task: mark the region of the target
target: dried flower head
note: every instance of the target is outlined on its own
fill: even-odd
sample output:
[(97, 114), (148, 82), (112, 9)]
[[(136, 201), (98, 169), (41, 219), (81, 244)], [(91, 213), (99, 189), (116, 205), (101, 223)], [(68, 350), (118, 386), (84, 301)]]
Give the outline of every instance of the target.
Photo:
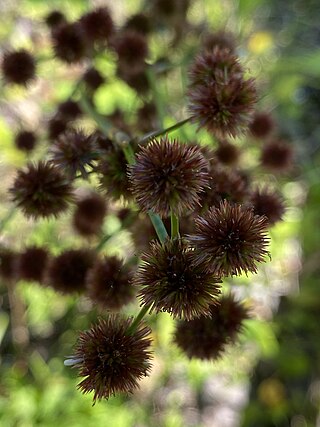
[(93, 266), (94, 260), (94, 255), (90, 250), (81, 249), (77, 250), (67, 250), (58, 256), (52, 259), (48, 266), (47, 273), (46, 282), (56, 290), (65, 294), (77, 292), (81, 292), (85, 290), (86, 278), (89, 269)]
[(225, 140), (218, 142), (218, 148), (216, 149), (214, 153), (218, 161), (226, 165), (234, 165), (238, 161), (240, 154), (238, 147), (233, 144), (232, 144)]
[(74, 120), (78, 118), (82, 115), (82, 111), (78, 103), (79, 102), (77, 102), (70, 99), (63, 102), (58, 105), (57, 114), (58, 115), (67, 121), (70, 120)]
[(54, 52), (56, 57), (65, 62), (69, 64), (71, 63), (78, 62), (84, 59), (87, 53), (87, 44), (82, 30), (79, 24), (75, 23), (66, 23), (61, 25), (54, 31), (53, 35), (53, 46)]
[(252, 135), (256, 138), (264, 139), (264, 138), (268, 137), (273, 130), (275, 126), (274, 120), (273, 119), (270, 113), (262, 112), (256, 112), (253, 117), (252, 120), (249, 125), (249, 129)]
[(205, 216), (196, 218), (196, 229), (195, 234), (189, 237), (196, 249), (196, 257), (199, 263), (205, 263), (210, 271), (219, 276), (241, 275), (241, 273), (257, 272), (256, 264), (264, 261), (269, 252), (265, 249), (268, 243), (267, 233), (268, 221), (266, 217), (262, 217), (254, 214), (253, 210), (225, 201), (220, 203), (219, 207), (211, 207)]
[[(192, 65), (189, 72), (189, 84), (190, 88), (196, 87), (200, 85), (205, 87), (211, 85), (225, 86), (232, 80), (242, 78), (244, 70), (239, 61), (238, 57), (232, 53), (229, 49), (224, 49), (216, 46), (213, 50), (203, 52), (202, 54), (198, 56)], [(217, 94), (218, 92), (219, 86), (217, 89)]]
[(36, 76), (36, 63), (34, 58), (28, 51), (24, 49), (19, 50), (6, 52), (3, 56), (1, 67), (2, 69), (3, 76), (6, 82), (10, 83), (14, 83), (20, 85), (26, 85), (32, 81)]
[(76, 231), (81, 235), (85, 236), (89, 236), (98, 234), (101, 230), (106, 212), (106, 202), (104, 198), (97, 193), (92, 193), (79, 200), (76, 204), (76, 209), (73, 216), (73, 226)]
[(87, 177), (87, 167), (93, 167), (93, 161), (96, 157), (94, 150), (94, 138), (90, 135), (85, 134), (82, 130), (68, 130), (57, 139), (51, 147), (50, 151), (52, 162), (72, 178), (74, 178), (78, 172), (85, 178)]
[(85, 72), (83, 76), (83, 80), (89, 89), (93, 91), (97, 90), (101, 85), (105, 83), (105, 79), (98, 70), (93, 67), (92, 67)]
[(108, 9), (105, 7), (101, 7), (87, 13), (81, 17), (79, 22), (84, 33), (86, 38), (92, 43), (97, 42), (108, 42), (114, 31), (114, 27), (113, 22)]
[(27, 248), (19, 255), (18, 262), (18, 276), (22, 279), (28, 281), (35, 281), (41, 283), (44, 276), (45, 270), (48, 262), (49, 256), (48, 251), (44, 248), (33, 246)]
[(213, 360), (218, 358), (224, 350), (227, 344), (234, 342), (243, 327), (243, 321), (249, 318), (248, 310), (231, 295), (228, 295), (221, 298), (220, 303), (211, 307), (209, 317), (203, 317), (189, 321), (179, 321), (177, 325), (174, 340), (176, 344), (180, 347), (189, 358), (193, 357), (203, 359), (209, 359)]
[(149, 34), (152, 30), (152, 26), (151, 19), (146, 15), (142, 13), (137, 13), (137, 14), (130, 16), (126, 23), (125, 23), (124, 27), (126, 31), (128, 30), (138, 32), (145, 36)]
[(127, 30), (129, 31), (125, 31), (118, 36), (114, 43), (115, 50), (118, 55), (118, 59), (120, 68), (125, 69), (129, 68), (132, 73), (132, 68), (137, 69), (141, 69), (148, 54), (148, 46), (146, 38), (140, 33), (135, 31), (131, 31)]
[(167, 240), (163, 245), (156, 242), (151, 243), (149, 250), (141, 255), (142, 264), (139, 266), (134, 278), (133, 283), (140, 289), (139, 294), (142, 304), (146, 306), (150, 306), (150, 311), (162, 312), (167, 312), (175, 317), (184, 318), (189, 320), (209, 313), (209, 309), (210, 305), (215, 303), (220, 292), (220, 288), (218, 284), (220, 280), (207, 270), (204, 265), (194, 263), (194, 253), (182, 238), (181, 239)]
[(46, 23), (51, 30), (53, 30), (55, 29), (62, 24), (66, 23), (67, 21), (63, 13), (57, 10), (53, 10), (46, 16), (45, 21)]
[(17, 275), (17, 263), (19, 255), (13, 251), (7, 248), (4, 248), (0, 247), (0, 277), (4, 279), (5, 280), (15, 280)]
[(114, 256), (111, 257), (106, 257), (102, 260), (97, 260), (87, 276), (87, 285), (89, 297), (96, 303), (107, 309), (115, 310), (119, 310), (134, 299), (135, 293), (135, 288), (131, 285), (132, 273), (132, 269), (122, 261)]
[(187, 209), (191, 210), (200, 202), (200, 196), (204, 189), (208, 184), (208, 162), (203, 156), (199, 147), (195, 145), (193, 146), (181, 143), (177, 140), (170, 141), (166, 136), (158, 140), (154, 139), (146, 147), (142, 147), (140, 152), (136, 155), (136, 164), (130, 167), (130, 180), (133, 193), (141, 209), (145, 212), (151, 210), (163, 216), (168, 216), (171, 211), (180, 216)]
[(23, 211), (26, 216), (35, 218), (42, 217), (57, 216), (68, 208), (68, 204), (73, 200), (73, 190), (70, 181), (65, 178), (56, 166), (49, 162), (40, 161), (36, 164), (29, 163), (26, 167), (19, 170), (16, 177), (13, 185), (10, 190), (13, 200)]
[(199, 123), (199, 128), (206, 128), (208, 132), (213, 133), (213, 135), (223, 138), (227, 136), (236, 136), (245, 130), (250, 120), (252, 110), (257, 99), (256, 89), (253, 79), (244, 80), (242, 77), (235, 76), (231, 75), (225, 82), (215, 82), (204, 84), (200, 84), (190, 87), (188, 95), (190, 100), (189, 105), (189, 110), (194, 121)]
[(25, 130), (22, 130), (16, 134), (14, 142), (15, 142), (15, 146), (20, 150), (27, 152), (31, 152), (35, 147), (37, 140), (37, 138), (34, 132)]
[(55, 140), (68, 129), (68, 124), (66, 120), (62, 118), (56, 116), (51, 118), (48, 122), (47, 129), (48, 127), (48, 136), (50, 140)]
[(150, 360), (151, 356), (150, 349), (151, 341), (149, 328), (141, 325), (136, 329), (131, 332), (132, 319), (124, 319), (118, 315), (109, 315), (106, 320), (100, 319), (98, 323), (92, 326), (90, 330), (80, 333), (75, 349), (74, 356), (66, 360), (65, 364), (79, 369), (79, 377), (86, 377), (79, 383), (78, 388), (84, 393), (94, 392), (93, 401), (100, 400), (103, 398), (107, 399), (111, 396), (117, 393), (132, 393), (138, 386), (138, 381), (149, 374), (151, 367)]
[(265, 144), (262, 148), (261, 159), (260, 159), (262, 166), (269, 170), (273, 172), (285, 172), (289, 170), (292, 166), (293, 160), (293, 149), (291, 145), (283, 141), (279, 140), (274, 140)]
[(263, 215), (267, 217), (270, 225), (272, 225), (277, 222), (280, 221), (284, 213), (285, 209), (283, 201), (281, 197), (278, 193), (267, 188), (259, 190), (255, 190), (251, 195), (249, 201), (250, 205), (253, 207), (254, 213), (261, 216)]
[(142, 107), (137, 110), (137, 126), (140, 131), (144, 133), (147, 133), (159, 128), (159, 121), (157, 112), (157, 108), (153, 102), (147, 102), (149, 103), (145, 103)]
[(203, 41), (203, 47), (207, 50), (211, 51), (217, 48), (222, 49), (226, 49), (230, 51), (232, 53), (235, 51), (236, 47), (236, 41), (234, 36), (235, 35), (230, 32), (223, 30), (218, 30), (218, 31), (210, 33), (205, 34)]

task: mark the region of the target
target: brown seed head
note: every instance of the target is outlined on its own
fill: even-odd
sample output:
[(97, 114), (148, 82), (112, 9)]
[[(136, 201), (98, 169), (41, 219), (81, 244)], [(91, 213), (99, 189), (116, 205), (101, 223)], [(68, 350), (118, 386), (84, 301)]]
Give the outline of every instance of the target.
[(80, 24), (86, 37), (88, 41), (92, 43), (97, 42), (108, 42), (114, 31), (114, 27), (113, 22), (108, 9), (105, 7), (100, 7), (84, 15), (80, 19)]
[(104, 85), (105, 80), (104, 78), (99, 71), (92, 67), (93, 68), (88, 69), (83, 76), (83, 80), (87, 86), (87, 87), (93, 91), (97, 90), (103, 83)]
[(3, 76), (6, 82), (25, 86), (33, 80), (36, 76), (36, 63), (34, 58), (28, 51), (24, 49), (19, 50), (6, 52), (3, 57), (1, 66), (2, 70)]
[(235, 51), (236, 47), (236, 42), (234, 34), (230, 32), (222, 30), (220, 30), (215, 32), (209, 33), (204, 36), (203, 42), (203, 46), (206, 50), (211, 51), (217, 48), (222, 49), (226, 49), (230, 51), (232, 53)]
[(152, 30), (152, 24), (150, 18), (146, 15), (142, 13), (136, 13), (138, 14), (133, 15), (129, 18), (125, 24), (124, 28), (126, 31), (131, 30), (129, 31), (134, 31), (140, 33), (145, 36), (149, 34)]
[(275, 140), (267, 143), (262, 147), (261, 160), (262, 166), (271, 171), (275, 173), (286, 172), (292, 167), (293, 159), (293, 149), (291, 145), (283, 141), (279, 140)]
[(234, 165), (238, 161), (240, 154), (238, 147), (233, 144), (229, 143), (228, 141), (224, 140), (225, 141), (220, 141), (218, 144), (218, 148), (216, 149), (214, 153), (218, 161), (226, 165)]
[(34, 132), (25, 130), (22, 130), (16, 134), (14, 142), (15, 142), (16, 147), (20, 150), (27, 152), (31, 152), (35, 147), (37, 140), (37, 138)]
[(219, 358), (224, 350), (227, 344), (234, 342), (243, 327), (243, 321), (250, 317), (248, 311), (241, 303), (236, 301), (232, 295), (222, 297), (219, 304), (211, 306), (210, 317), (203, 317), (189, 321), (182, 321), (178, 322), (174, 338), (175, 342), (184, 352), (189, 358), (211, 359), (212, 360)]
[(46, 16), (45, 21), (49, 28), (52, 30), (56, 29), (56, 28), (62, 24), (66, 23), (67, 21), (63, 13), (57, 10), (53, 10)]
[(283, 201), (281, 197), (278, 193), (266, 188), (260, 190), (256, 190), (252, 193), (250, 197), (249, 202), (253, 209), (255, 214), (262, 216), (263, 215), (267, 217), (270, 225), (272, 225), (277, 222), (280, 221), (284, 213), (285, 209)]
[(49, 259), (49, 254), (47, 250), (43, 248), (33, 246), (27, 248), (19, 255), (18, 262), (18, 276), (22, 279), (28, 281), (35, 281), (41, 283), (43, 279), (45, 270)]
[(73, 226), (76, 231), (81, 235), (85, 236), (89, 236), (98, 234), (101, 230), (106, 212), (106, 202), (104, 198), (97, 193), (92, 193), (79, 200), (76, 204), (76, 209), (74, 213), (73, 220)]
[(148, 47), (146, 38), (142, 34), (138, 32), (132, 31), (125, 31), (117, 37), (114, 43), (115, 50), (118, 55), (119, 65), (120, 69), (125, 69), (129, 68), (131, 73), (133, 68), (139, 70), (144, 67), (144, 62), (148, 54)]
[(262, 112), (256, 112), (253, 117), (252, 120), (249, 125), (249, 129), (252, 135), (256, 138), (264, 139), (264, 138), (268, 137), (273, 130), (275, 126), (274, 120), (273, 119), (270, 113)]
[(24, 169), (19, 169), (13, 185), (9, 191), (12, 196), (12, 200), (21, 208), (26, 216), (35, 218), (42, 217), (57, 216), (68, 208), (68, 204), (73, 200), (73, 190), (70, 181), (63, 176), (56, 166), (49, 162), (40, 161), (36, 164), (29, 163)]
[(131, 283), (132, 275), (132, 270), (119, 259), (113, 256), (114, 257), (106, 257), (102, 260), (97, 260), (87, 276), (87, 285), (89, 297), (96, 303), (107, 309), (114, 310), (119, 310), (134, 299), (135, 294), (135, 290)]
[(196, 257), (199, 263), (205, 263), (210, 271), (219, 276), (241, 275), (243, 272), (247, 274), (248, 272), (257, 273), (256, 263), (264, 262), (265, 258), (268, 253), (266, 249), (268, 242), (267, 233), (268, 221), (266, 217), (261, 217), (254, 214), (252, 210), (226, 201), (220, 203), (220, 207), (211, 207), (204, 217), (198, 217), (196, 220), (196, 229), (195, 234), (188, 237), (196, 249)]
[(50, 140), (55, 140), (63, 133), (68, 129), (68, 124), (65, 120), (65, 119), (57, 117), (52, 117), (48, 122), (48, 126), (47, 124), (48, 130), (48, 136)]
[(19, 256), (18, 254), (11, 250), (7, 248), (4, 248), (0, 247), (0, 277), (7, 281), (11, 281), (16, 279), (17, 275), (17, 264)]
[(70, 120), (74, 120), (78, 118), (82, 115), (82, 111), (79, 105), (76, 101), (70, 100), (66, 100), (58, 105), (57, 113), (61, 118), (66, 120), (66, 121)]
[(168, 240), (163, 244), (153, 242), (147, 252), (143, 253), (141, 257), (142, 263), (138, 268), (133, 282), (140, 290), (139, 294), (142, 304), (146, 306), (150, 306), (150, 311), (162, 312), (167, 312), (175, 317), (184, 318), (189, 320), (203, 315), (207, 315), (210, 305), (215, 303), (220, 292), (220, 288), (218, 284), (220, 280), (207, 270), (203, 265), (199, 264), (195, 265), (193, 252), (182, 239), (175, 239), (173, 240)]
[(90, 330), (81, 332), (75, 348), (74, 356), (65, 362), (69, 365), (74, 366), (79, 369), (79, 377), (86, 377), (79, 383), (78, 388), (84, 393), (94, 392), (93, 401), (100, 400), (103, 398), (107, 399), (111, 396), (117, 393), (132, 393), (138, 386), (138, 381), (148, 374), (151, 367), (150, 362), (151, 355), (150, 350), (151, 341), (149, 328), (141, 325), (134, 332), (130, 332), (130, 326), (132, 323), (132, 319), (124, 319), (118, 315), (109, 315), (106, 320), (101, 319), (98, 323), (92, 326)]
[(69, 64), (73, 63), (78, 62), (84, 59), (87, 53), (87, 45), (85, 37), (81, 28), (79, 24), (75, 23), (70, 24), (66, 23), (61, 25), (54, 31), (53, 36), (53, 46), (54, 52), (56, 57), (65, 62)]
[(187, 209), (193, 210), (199, 203), (200, 196), (204, 189), (208, 184), (208, 162), (203, 156), (199, 147), (181, 143), (177, 140), (170, 140), (166, 137), (159, 140), (154, 139), (146, 147), (142, 147), (140, 152), (136, 155), (136, 164), (130, 167), (130, 180), (133, 193), (141, 209), (145, 212), (151, 210), (163, 216), (168, 216), (171, 211), (180, 216)]

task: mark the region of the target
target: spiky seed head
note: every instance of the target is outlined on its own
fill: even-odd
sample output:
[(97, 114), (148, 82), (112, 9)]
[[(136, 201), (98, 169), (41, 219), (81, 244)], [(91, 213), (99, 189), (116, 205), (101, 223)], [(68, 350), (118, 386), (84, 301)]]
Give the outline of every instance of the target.
[(87, 177), (87, 167), (93, 167), (93, 161), (96, 157), (94, 150), (94, 139), (92, 135), (87, 135), (81, 130), (70, 130), (59, 136), (57, 140), (52, 145), (50, 151), (51, 158), (53, 163), (66, 174), (72, 178), (74, 178), (78, 172), (85, 178)]
[(114, 310), (119, 310), (134, 299), (135, 293), (135, 289), (131, 283), (132, 277), (132, 269), (121, 260), (115, 256), (111, 256), (96, 261), (93, 267), (88, 274), (87, 281), (88, 294), (92, 301), (107, 309)]
[(201, 194), (208, 185), (208, 163), (202, 154), (199, 146), (183, 144), (177, 140), (170, 140), (166, 137), (157, 140), (153, 139), (146, 147), (142, 147), (140, 152), (136, 155), (136, 164), (130, 167), (129, 176), (132, 190), (137, 202), (142, 210), (146, 212), (150, 210), (165, 217), (173, 212), (179, 216), (184, 213), (186, 209), (193, 210), (197, 204), (199, 205)]
[(152, 26), (151, 19), (146, 15), (142, 13), (138, 13), (136, 14), (131, 16), (126, 22), (123, 28), (127, 31), (134, 31), (140, 33), (145, 36), (149, 34), (152, 30)]
[(8, 248), (0, 247), (0, 277), (7, 281), (12, 281), (16, 279), (17, 277), (17, 266), (19, 255), (15, 252), (11, 250)]
[(127, 30), (120, 34), (116, 39), (114, 43), (115, 50), (118, 55), (119, 67), (126, 70), (128, 67), (132, 73), (132, 68), (139, 70), (143, 68), (144, 62), (148, 54), (148, 45), (145, 36), (140, 33), (135, 31), (131, 31)]
[(53, 117), (49, 120), (47, 125), (48, 137), (51, 140), (55, 140), (68, 129), (68, 122), (63, 118), (55, 116), (56, 117)]
[(62, 102), (58, 105), (57, 114), (59, 116), (67, 121), (70, 120), (74, 120), (78, 118), (82, 115), (82, 111), (78, 103), (79, 102), (77, 102), (70, 99), (63, 102)]
[(35, 281), (41, 283), (44, 277), (45, 270), (49, 259), (49, 254), (47, 249), (35, 246), (31, 246), (26, 248), (18, 257), (18, 266), (17, 266), (19, 278), (28, 281)]
[(62, 24), (66, 23), (67, 21), (63, 13), (57, 10), (53, 10), (45, 17), (45, 21), (49, 28), (52, 30), (56, 29), (56, 28)]
[(6, 52), (3, 56), (1, 67), (3, 76), (7, 83), (12, 83), (25, 86), (31, 82), (36, 76), (36, 63), (34, 57), (28, 51), (24, 49), (19, 50)]
[(53, 48), (55, 56), (62, 61), (68, 64), (79, 62), (85, 58), (88, 50), (87, 43), (82, 30), (78, 23), (66, 23), (57, 27), (52, 36), (53, 38)]
[(58, 168), (53, 163), (41, 161), (35, 164), (30, 163), (24, 168), (18, 170), (17, 175), (13, 184), (9, 191), (11, 193), (12, 199), (22, 210), (26, 216), (35, 218), (44, 217), (57, 216), (68, 208), (70, 202), (73, 201), (73, 189), (70, 181), (66, 179)]
[(101, 230), (106, 213), (107, 209), (106, 202), (104, 198), (100, 194), (91, 192), (93, 193), (87, 195), (76, 202), (76, 209), (73, 216), (73, 226), (76, 231), (81, 235), (86, 236), (97, 235)]
[(225, 140), (221, 141), (219, 141), (218, 146), (214, 153), (218, 161), (226, 165), (234, 165), (238, 161), (240, 154), (240, 152), (237, 146)]
[(217, 48), (222, 49), (226, 49), (230, 51), (232, 54), (236, 49), (236, 42), (234, 34), (230, 32), (223, 30), (219, 30), (214, 32), (205, 34), (202, 45), (203, 45), (204, 49), (211, 51)]
[(170, 313), (174, 317), (183, 318), (189, 320), (209, 313), (209, 309), (210, 305), (216, 303), (220, 290), (219, 284), (220, 280), (201, 264), (194, 264), (194, 253), (183, 239), (175, 239), (173, 240), (168, 240), (163, 244), (155, 242), (151, 243), (149, 250), (141, 255), (142, 262), (137, 271), (134, 277), (133, 283), (140, 289), (139, 296), (143, 305), (150, 306), (150, 311), (161, 312), (161, 311)]
[(196, 259), (201, 263), (205, 263), (210, 271), (219, 276), (239, 275), (250, 272), (257, 273), (256, 263), (264, 262), (268, 252), (266, 248), (269, 240), (267, 236), (268, 219), (266, 217), (255, 215), (252, 210), (239, 205), (224, 201), (217, 207), (211, 207), (205, 215), (196, 219), (195, 235), (189, 236), (189, 241), (193, 244), (196, 250)]
[(79, 249), (75, 249), (73, 250), (67, 250), (50, 261), (46, 274), (46, 282), (57, 291), (66, 294), (77, 292), (81, 292), (85, 290), (86, 276), (89, 270), (93, 266), (94, 260), (94, 255), (91, 250)]
[(149, 328), (140, 324), (140, 325), (135, 331), (131, 332), (132, 318), (125, 319), (117, 315), (109, 315), (105, 320), (101, 319), (87, 331), (81, 332), (75, 347), (74, 355), (70, 359), (66, 361), (68, 365), (72, 365), (79, 370), (79, 377), (86, 377), (78, 384), (78, 389), (84, 393), (94, 392), (93, 400), (94, 404), (97, 400), (106, 399), (118, 393), (132, 393), (138, 386), (138, 381), (147, 376), (151, 368), (150, 360), (151, 356), (150, 349), (151, 341)]
[(267, 143), (262, 147), (261, 158), (260, 160), (263, 167), (275, 173), (279, 173), (286, 172), (292, 167), (293, 161), (293, 157), (294, 153), (292, 145), (288, 143), (281, 140), (272, 140)]
[(210, 311), (210, 316), (206, 317), (202, 316), (200, 318), (189, 321), (179, 321), (177, 325), (174, 337), (175, 342), (189, 358), (209, 359), (214, 360), (220, 357), (227, 345), (234, 342), (243, 328), (243, 321), (249, 318), (249, 313), (245, 306), (239, 302), (230, 294), (222, 297), (217, 305), (211, 306)]
[(114, 30), (114, 25), (108, 8), (104, 7), (101, 7), (87, 13), (81, 17), (79, 22), (84, 34), (89, 43), (102, 42), (108, 42), (113, 34)]
[(16, 134), (14, 142), (15, 142), (15, 146), (20, 150), (27, 152), (31, 152), (35, 147), (37, 142), (37, 138), (34, 132), (32, 131), (25, 130), (21, 130)]
[(105, 83), (105, 79), (99, 71), (93, 67), (92, 67), (85, 72), (83, 76), (83, 80), (89, 89), (93, 91), (97, 90), (101, 85)]
[(257, 215), (263, 215), (267, 217), (270, 225), (272, 225), (281, 220), (284, 213), (285, 209), (284, 203), (282, 197), (276, 192), (267, 188), (261, 188), (263, 189), (258, 189), (252, 192), (249, 199), (250, 204)]
[(253, 116), (251, 121), (249, 125), (249, 129), (252, 135), (256, 138), (260, 139), (264, 139), (270, 135), (270, 134), (273, 130), (275, 126), (274, 120), (273, 119), (270, 113), (264, 112), (256, 112)]

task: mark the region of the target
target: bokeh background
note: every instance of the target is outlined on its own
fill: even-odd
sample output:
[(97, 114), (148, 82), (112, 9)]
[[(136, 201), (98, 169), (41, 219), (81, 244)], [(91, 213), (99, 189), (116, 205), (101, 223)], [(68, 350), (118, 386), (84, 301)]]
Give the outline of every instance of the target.
[[(320, 268), (320, 172), (319, 157), (320, 135), (320, 3), (316, 0), (233, 0), (223, 1), (191, 0), (183, 21), (154, 17), (157, 30), (150, 40), (150, 61), (158, 59), (165, 75), (162, 79), (151, 76), (150, 84), (156, 100), (160, 126), (168, 127), (185, 116), (187, 68), (199, 49), (199, 38), (204, 31), (229, 30), (235, 34), (239, 55), (251, 74), (257, 78), (260, 93), (259, 108), (271, 112), (276, 121), (278, 134), (293, 145), (295, 152), (295, 170), (283, 177), (273, 176), (258, 169), (258, 179), (280, 186), (285, 199), (286, 209), (283, 221), (271, 229), (271, 260), (254, 275), (234, 279), (230, 286), (253, 307), (253, 318), (247, 322), (239, 343), (228, 350), (218, 362), (189, 361), (171, 341), (174, 325), (169, 315), (163, 313), (147, 320), (153, 330), (154, 356), (152, 374), (142, 381), (140, 389), (130, 397), (118, 396), (92, 406), (92, 397), (80, 394), (76, 389), (76, 371), (64, 366), (63, 361), (71, 352), (79, 331), (87, 328), (97, 317), (99, 311), (84, 297), (67, 297), (33, 283), (20, 282), (13, 288), (0, 279), (0, 425), (7, 427), (55, 426), (170, 427), (315, 427), (320, 425), (318, 419), (320, 396), (320, 301), (319, 290)], [(152, 1), (128, 0), (117, 1), (53, 0), (0, 0), (0, 54), (10, 47), (31, 49), (38, 57), (38, 80), (27, 89), (0, 84), (0, 243), (18, 251), (28, 244), (46, 245), (54, 255), (66, 248), (95, 244), (76, 236), (70, 224), (70, 215), (66, 214), (57, 220), (28, 221), (12, 204), (8, 192), (16, 170), (30, 160), (41, 159), (49, 147), (44, 125), (58, 103), (69, 97), (83, 69), (82, 64), (67, 67), (53, 57), (48, 29), (43, 20), (52, 9), (61, 10), (73, 21), (95, 6), (105, 5), (109, 7), (119, 28), (130, 15), (149, 7)], [(95, 105), (100, 114), (109, 115), (120, 109), (128, 123), (132, 123), (142, 102), (136, 91), (114, 76), (115, 67), (112, 53), (97, 55), (93, 63), (106, 78), (106, 82), (95, 94)], [(114, 234), (104, 247), (104, 253), (126, 257), (132, 250), (132, 239), (128, 231), (120, 230), (120, 221), (111, 208), (103, 227), (104, 234)], [(35, 151), (29, 157), (14, 146), (14, 134), (23, 126), (39, 132), (40, 140)], [(243, 138), (238, 143), (244, 150), (244, 162), (249, 169), (256, 169), (259, 146)], [(212, 143), (205, 132), (196, 132), (196, 127), (189, 124), (174, 133), (175, 137)], [(123, 311), (133, 315), (137, 310), (137, 304), (131, 304)], [(81, 126), (90, 129), (92, 122), (83, 120)]]

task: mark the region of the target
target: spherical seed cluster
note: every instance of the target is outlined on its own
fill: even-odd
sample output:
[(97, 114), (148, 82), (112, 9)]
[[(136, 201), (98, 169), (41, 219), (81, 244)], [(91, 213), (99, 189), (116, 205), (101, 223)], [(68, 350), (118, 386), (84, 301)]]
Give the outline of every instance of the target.
[(58, 291), (67, 294), (77, 292), (81, 292), (85, 290), (86, 276), (89, 269), (93, 266), (94, 256), (90, 250), (79, 249), (81, 250), (66, 250), (60, 255), (52, 259), (48, 267), (46, 281), (47, 279), (48, 284)]
[(58, 26), (55, 30), (53, 34), (53, 47), (55, 56), (62, 61), (69, 64), (73, 63), (78, 62), (84, 59), (87, 53), (87, 43), (81, 27), (78, 23), (66, 23)]
[(138, 381), (148, 374), (151, 368), (150, 361), (151, 356), (150, 349), (151, 342), (150, 335), (150, 330), (148, 327), (140, 326), (132, 332), (129, 331), (132, 324), (132, 319), (124, 319), (119, 316), (108, 316), (106, 320), (102, 319), (89, 330), (81, 333), (75, 348), (74, 356), (67, 362), (79, 369), (79, 377), (86, 377), (79, 383), (78, 388), (84, 393), (94, 392), (93, 401), (100, 400), (103, 398), (107, 399), (111, 396), (117, 393), (132, 393), (138, 386)]
[(9, 191), (12, 196), (12, 200), (20, 207), (26, 216), (35, 218), (42, 217), (57, 216), (68, 208), (69, 202), (73, 201), (73, 190), (70, 182), (64, 177), (56, 166), (49, 162), (40, 161), (36, 164), (29, 163), (24, 169), (19, 169), (13, 185)]
[(92, 43), (97, 42), (103, 42), (108, 41), (112, 35), (114, 31), (114, 27), (113, 22), (108, 9), (105, 7), (101, 7), (89, 12), (82, 16), (80, 20), (80, 24), (86, 38), (86, 39)]
[(283, 141), (279, 140), (272, 140), (265, 144), (262, 149), (261, 158), (261, 162), (262, 166), (271, 171), (275, 173), (278, 172), (286, 172), (291, 168), (293, 160), (293, 149), (291, 145)]
[(69, 130), (63, 134), (55, 141), (50, 150), (52, 162), (72, 178), (74, 178), (78, 172), (85, 178), (87, 175), (86, 167), (94, 167), (92, 162), (95, 156), (93, 151), (94, 145), (94, 140), (92, 136), (86, 134), (80, 130)]
[(256, 112), (253, 117), (252, 120), (249, 125), (249, 129), (252, 135), (256, 138), (264, 139), (264, 138), (268, 137), (273, 130), (275, 126), (274, 121), (271, 115), (271, 114), (264, 112)]
[(175, 342), (189, 358), (193, 357), (203, 359), (209, 359), (214, 360), (221, 356), (227, 344), (234, 342), (243, 327), (243, 321), (249, 317), (248, 310), (231, 295), (227, 295), (222, 298), (217, 305), (211, 306), (210, 311), (210, 316), (206, 317), (202, 317), (189, 321), (179, 321), (177, 325), (174, 337)]
[(13, 251), (7, 248), (1, 248), (0, 246), (0, 277), (7, 281), (13, 280), (16, 278), (17, 274), (17, 267), (18, 255)]
[(70, 100), (66, 100), (58, 105), (57, 114), (66, 119), (67, 120), (74, 120), (81, 116), (82, 112), (80, 107), (78, 103), (76, 101)]
[(37, 138), (34, 132), (25, 130), (22, 130), (16, 134), (14, 142), (15, 142), (16, 147), (20, 150), (27, 152), (31, 152), (35, 147), (37, 140)]
[(222, 30), (218, 30), (218, 31), (211, 33), (206, 34), (203, 41), (203, 46), (206, 50), (211, 51), (217, 48), (229, 50), (232, 54), (235, 50), (236, 46), (236, 42), (235, 38), (233, 34), (227, 31)]
[(235, 146), (236, 145), (230, 143), (227, 141), (220, 141), (218, 144), (218, 148), (216, 149), (214, 153), (218, 161), (226, 165), (234, 165), (238, 161), (240, 154), (239, 148)]
[(46, 16), (45, 21), (49, 28), (52, 30), (56, 29), (58, 26), (67, 22), (65, 17), (63, 13), (61, 11), (55, 10), (53, 10)]
[(64, 118), (54, 116), (48, 122), (47, 128), (48, 130), (48, 137), (49, 139), (54, 141), (55, 140), (68, 129), (68, 124)]
[(104, 198), (97, 193), (92, 193), (79, 200), (76, 204), (76, 209), (73, 216), (73, 224), (74, 228), (80, 235), (87, 236), (95, 235), (99, 233), (103, 224), (104, 218), (106, 214), (106, 202)]
[(18, 277), (24, 280), (31, 281), (36, 281), (41, 283), (44, 276), (45, 270), (49, 259), (49, 255), (48, 251), (44, 248), (32, 246), (26, 248), (19, 256), (17, 266), (18, 273)]
[(150, 18), (146, 15), (142, 13), (138, 13), (136, 14), (131, 16), (127, 21), (124, 26), (124, 28), (127, 32), (127, 30), (138, 32), (145, 36), (149, 34), (152, 30), (152, 24)]
[(146, 212), (151, 210), (163, 216), (167, 216), (172, 212), (181, 215), (187, 209), (192, 209), (199, 204), (200, 196), (204, 189), (208, 184), (208, 162), (203, 156), (199, 147), (187, 145), (175, 140), (171, 141), (166, 137), (159, 140), (153, 140), (136, 155), (137, 159), (136, 164), (130, 167), (130, 180), (133, 193), (141, 209)]
[(132, 73), (132, 68), (136, 68), (140, 69), (143, 65), (146, 58), (148, 54), (148, 47), (146, 39), (141, 33), (133, 31), (128, 30), (119, 35), (115, 42), (115, 51), (117, 52), (119, 59), (119, 64), (120, 68), (125, 69), (130, 69), (130, 73)]
[(150, 249), (141, 256), (142, 264), (139, 266), (134, 278), (134, 283), (140, 290), (139, 295), (143, 305), (150, 306), (150, 310), (158, 312), (162, 311), (168, 312), (175, 317), (184, 318), (189, 320), (203, 315), (207, 315), (210, 305), (216, 303), (220, 290), (218, 283), (221, 282), (201, 264), (194, 265), (194, 256), (193, 252), (183, 240), (179, 239), (167, 240), (163, 245), (155, 242), (150, 245)]
[(132, 275), (132, 270), (119, 259), (113, 256), (114, 257), (106, 257), (102, 260), (97, 260), (88, 275), (87, 282), (88, 294), (92, 301), (107, 309), (114, 310), (119, 310), (134, 299), (135, 294), (135, 290), (131, 283)]
[(6, 52), (3, 57), (1, 66), (2, 70), (3, 76), (6, 82), (10, 83), (14, 83), (20, 85), (26, 85), (34, 79), (36, 75), (36, 63), (34, 58), (25, 48), (20, 50)]
[(196, 258), (201, 263), (205, 263), (210, 271), (219, 276), (241, 275), (243, 272), (247, 274), (248, 272), (257, 273), (256, 263), (265, 261), (265, 258), (268, 253), (266, 249), (268, 241), (267, 235), (268, 219), (254, 214), (253, 210), (225, 201), (220, 203), (220, 207), (213, 207), (202, 217), (196, 218), (196, 227), (195, 234), (188, 237), (196, 249)]
[(97, 90), (103, 83), (104, 85), (105, 80), (104, 78), (99, 71), (92, 67), (93, 68), (88, 69), (83, 76), (83, 80), (87, 86), (87, 87), (93, 91)]
[(249, 202), (253, 208), (255, 214), (259, 215), (263, 215), (267, 217), (270, 225), (272, 225), (277, 222), (280, 221), (284, 213), (285, 209), (283, 201), (279, 194), (266, 188), (265, 189), (257, 190), (252, 193), (250, 197)]

